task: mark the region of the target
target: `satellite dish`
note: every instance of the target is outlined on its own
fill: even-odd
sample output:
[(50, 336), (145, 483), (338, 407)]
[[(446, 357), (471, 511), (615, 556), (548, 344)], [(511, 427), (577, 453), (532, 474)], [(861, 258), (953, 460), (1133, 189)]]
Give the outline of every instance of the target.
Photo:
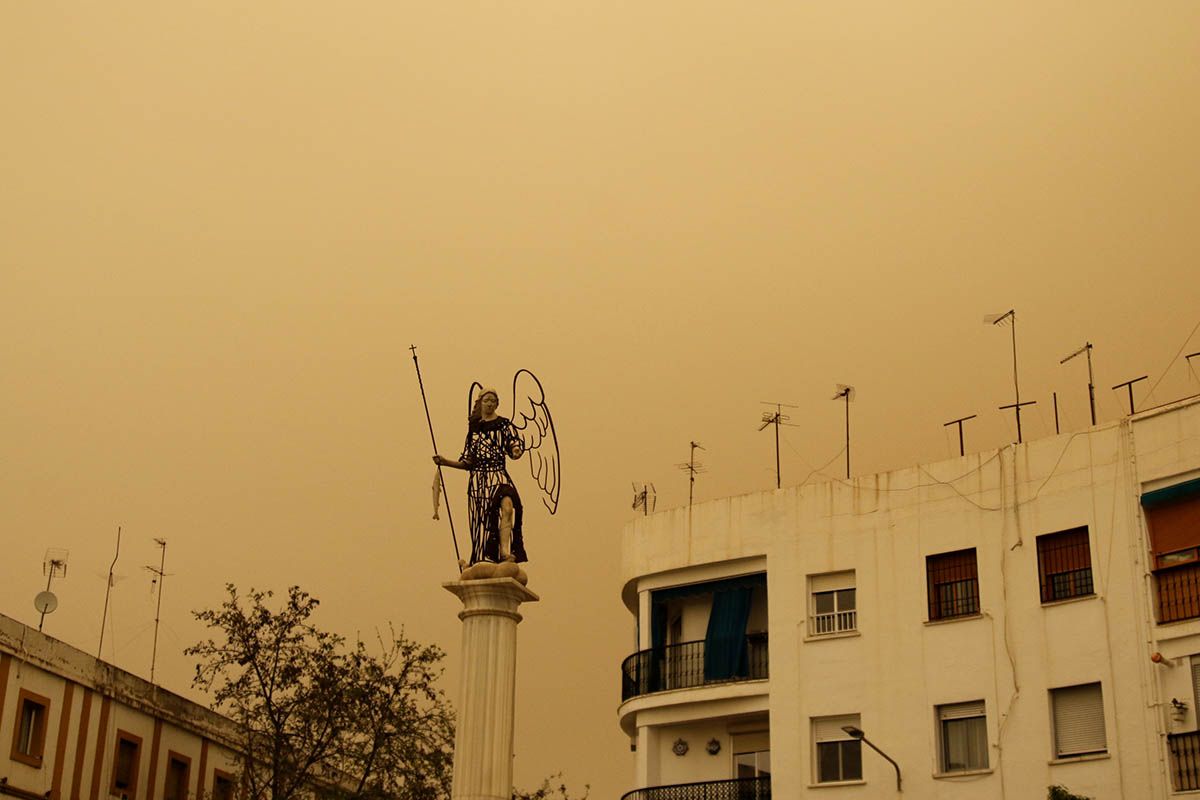
[(55, 594), (49, 591), (42, 591), (37, 594), (34, 600), (34, 605), (36, 610), (43, 615), (53, 612), (58, 607), (58, 600)]

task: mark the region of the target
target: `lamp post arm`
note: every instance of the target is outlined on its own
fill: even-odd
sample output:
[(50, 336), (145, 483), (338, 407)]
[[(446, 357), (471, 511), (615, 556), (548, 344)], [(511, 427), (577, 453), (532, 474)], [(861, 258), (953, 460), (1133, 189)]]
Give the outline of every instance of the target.
[(877, 747), (863, 735), (860, 740), (865, 743), (886, 760), (892, 764), (896, 772), (897, 788), (897, 792), (902, 792), (901, 783), (901, 772), (900, 767), (897, 762)]

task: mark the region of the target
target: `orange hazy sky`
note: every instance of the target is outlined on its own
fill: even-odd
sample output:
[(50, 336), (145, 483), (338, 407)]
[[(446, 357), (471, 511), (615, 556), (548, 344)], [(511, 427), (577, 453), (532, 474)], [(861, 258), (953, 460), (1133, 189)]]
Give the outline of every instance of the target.
[[(784, 484), (839, 477), (844, 419), (831, 398), (835, 382), (854, 383), (852, 466), (858, 475), (951, 456), (958, 442), (942, 423), (969, 414), (967, 449), (997, 448), (1016, 438), (1012, 419), (996, 407), (1013, 401), (1009, 331), (981, 325), (983, 314), (1017, 308), (1022, 398), (1039, 401), (1024, 418), (1027, 438), (1053, 433), (1052, 391), (1067, 431), (1087, 424), (1086, 364), (1060, 358), (1093, 341), (1100, 420), (1119, 418), (1125, 400), (1109, 386), (1147, 373), (1135, 394), (1141, 408), (1200, 391), (1183, 355), (1200, 350), (1200, 4), (880, 2), (153, 3), (147, 1), (0, 4), (0, 492), (0, 611), (31, 623), (46, 548), (70, 549), (69, 572), (45, 631), (94, 653), (116, 526), (125, 528), (104, 658), (148, 676), (154, 601), (143, 565), (158, 561), (152, 536), (169, 540), (158, 673), (167, 687), (185, 692), (192, 670), (180, 651), (201, 636), (188, 611), (220, 601), (223, 583), (281, 589), (296, 582), (323, 600), (320, 622), (352, 638), (393, 623), (448, 650), (446, 691), (457, 687), (458, 602), (438, 586), (454, 572), (448, 529), (430, 519), (430, 443), (407, 346), (417, 344), (442, 452), (458, 453), (470, 381), (506, 386), (519, 366), (541, 376), (559, 429), (564, 471), (560, 514), (541, 511), (522, 467), (531, 586), (543, 596), (521, 626), (516, 780), (526, 786), (561, 768), (568, 783), (609, 799), (632, 787), (632, 760), (616, 722), (619, 662), (635, 648), (632, 621), (619, 602), (619, 543), (635, 480), (655, 483), (661, 508), (686, 503), (688, 440), (705, 444), (697, 500), (774, 486), (773, 438), (756, 430), (763, 400), (796, 403), (782, 446)], [(464, 477), (448, 476), (465, 545)]]

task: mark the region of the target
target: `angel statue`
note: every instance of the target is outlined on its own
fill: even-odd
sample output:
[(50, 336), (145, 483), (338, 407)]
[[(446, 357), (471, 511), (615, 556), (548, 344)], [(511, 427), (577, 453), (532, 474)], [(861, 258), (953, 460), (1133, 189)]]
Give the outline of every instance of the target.
[(528, 561), (522, 533), (523, 506), (518, 491), (506, 468), (506, 458), (516, 460), (525, 455), (532, 476), (543, 494), (542, 500), (552, 515), (557, 511), (560, 483), (559, 450), (552, 421), (541, 384), (531, 372), (522, 368), (514, 375), (511, 417), (496, 414), (501, 400), (497, 391), (474, 382), (469, 393), (468, 429), (463, 451), (457, 460), (435, 455), (432, 460), (438, 465), (470, 471), (467, 496), (472, 547), (469, 566), (481, 562), (523, 562)]

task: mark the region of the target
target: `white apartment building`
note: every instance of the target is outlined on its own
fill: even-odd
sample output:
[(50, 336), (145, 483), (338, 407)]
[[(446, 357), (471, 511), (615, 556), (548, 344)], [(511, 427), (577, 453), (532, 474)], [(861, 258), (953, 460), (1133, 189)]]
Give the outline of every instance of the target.
[(236, 773), (239, 763), (236, 728), (231, 720), (74, 648), (6, 616), (0, 615), (0, 794), (28, 800), (230, 800), (236, 795)]
[(627, 800), (916, 797), (961, 800), (1035, 800), (1056, 784), (1098, 800), (1164, 798), (1200, 790), (1200, 717), (1200, 398), (1190, 398), (1091, 429), (886, 473), (723, 499), (637, 518), (623, 530), (623, 601), (636, 619), (637, 650), (623, 662), (619, 723), (636, 750), (636, 774)]

